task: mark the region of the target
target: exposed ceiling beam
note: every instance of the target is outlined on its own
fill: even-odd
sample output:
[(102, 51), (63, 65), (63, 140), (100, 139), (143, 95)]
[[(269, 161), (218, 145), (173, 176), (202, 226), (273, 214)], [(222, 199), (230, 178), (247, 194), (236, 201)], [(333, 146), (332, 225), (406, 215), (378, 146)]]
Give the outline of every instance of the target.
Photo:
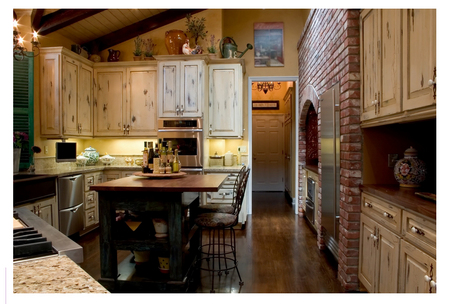
[(137, 36), (156, 29), (160, 27), (171, 23), (186, 17), (187, 13), (194, 14), (206, 9), (169, 9), (169, 10), (135, 23), (123, 28), (93, 40), (83, 45), (87, 47), (90, 52), (95, 53), (103, 50), (127, 40), (131, 39)]
[(79, 21), (96, 14), (101, 12), (106, 9), (62, 9), (53, 13), (46, 15), (41, 18), (40, 24), (36, 25), (35, 30), (39, 32), (39, 35), (44, 36)]
[(43, 9), (33, 9), (31, 15), (31, 22), (32, 28), (36, 30), (36, 29), (40, 27), (41, 19), (42, 21), (43, 14), (45, 10)]

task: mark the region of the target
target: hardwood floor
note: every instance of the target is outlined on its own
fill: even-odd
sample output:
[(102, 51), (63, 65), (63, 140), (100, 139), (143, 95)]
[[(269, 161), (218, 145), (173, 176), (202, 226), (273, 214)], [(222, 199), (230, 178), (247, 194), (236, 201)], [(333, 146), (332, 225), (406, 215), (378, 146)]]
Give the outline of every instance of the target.
[[(215, 276), (215, 293), (335, 293), (344, 291), (337, 279), (337, 263), (328, 251), (321, 251), (317, 248), (315, 235), (304, 219), (294, 214), (293, 206), (287, 202), (282, 192), (253, 192), (253, 214), (249, 216), (245, 229), (241, 230), (236, 230), (238, 266), (244, 285), (239, 287), (239, 280), (235, 270), (221, 277)], [(84, 247), (84, 261), (80, 266), (95, 279), (99, 279), (100, 275), (99, 242), (98, 229), (80, 238), (77, 242)], [(201, 280), (196, 292), (201, 293), (209, 293), (211, 288), (209, 272), (201, 271), (200, 276)], [(130, 251), (118, 251), (118, 262), (129, 258)]]

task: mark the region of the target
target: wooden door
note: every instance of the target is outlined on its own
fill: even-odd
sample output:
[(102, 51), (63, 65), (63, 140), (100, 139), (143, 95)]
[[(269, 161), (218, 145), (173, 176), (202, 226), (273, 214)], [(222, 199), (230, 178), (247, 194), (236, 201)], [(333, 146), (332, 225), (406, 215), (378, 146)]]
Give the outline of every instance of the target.
[(63, 135), (78, 135), (78, 102), (79, 72), (79, 62), (63, 54), (63, 80), (62, 87), (63, 129)]
[(242, 106), (242, 67), (238, 64), (225, 64), (221, 65), (209, 65), (209, 114), (208, 120), (209, 136), (214, 137), (242, 137), (242, 121), (243, 117)]
[(39, 74), (40, 86), (40, 134), (43, 136), (54, 136), (61, 135), (62, 131), (62, 122), (60, 101), (61, 102), (60, 96), (61, 78), (61, 55), (56, 53), (41, 53), (40, 58), (40, 70)]
[(436, 293), (436, 287), (430, 286), (430, 282), (425, 279), (425, 275), (431, 278), (436, 283), (436, 260), (429, 255), (408, 242), (404, 240), (401, 241), (400, 256), (400, 292), (411, 293)]
[(378, 224), (377, 228), (378, 230), (377, 238), (378, 237), (377, 245), (379, 253), (378, 254), (377, 263), (376, 267), (379, 273), (377, 279), (377, 283), (376, 292), (383, 293), (397, 293), (398, 291), (399, 256), (400, 252), (400, 237), (382, 226)]
[(436, 58), (436, 9), (405, 9), (403, 13), (403, 77), (404, 81), (403, 86), (403, 110), (409, 110), (435, 104), (437, 99), (434, 96), (433, 87), (428, 84), (429, 80), (435, 80)]
[(126, 90), (126, 68), (99, 68), (94, 71), (94, 136), (117, 136), (124, 135), (124, 125)]
[(93, 136), (93, 75), (93, 68), (88, 66), (84, 64), (81, 64), (79, 70), (79, 76), (78, 99), (78, 122), (80, 125), (79, 135), (86, 136)]
[(179, 117), (179, 104), (180, 94), (179, 90), (180, 72), (180, 63), (176, 61), (171, 62), (158, 62), (158, 117)]
[(359, 260), (358, 277), (368, 292), (372, 293), (375, 292), (376, 261), (377, 250), (376, 245), (376, 241), (373, 236), (376, 235), (376, 230), (377, 224), (371, 219), (364, 214), (361, 214), (360, 239)]
[(362, 121), (374, 118), (376, 115), (374, 103), (374, 100), (377, 99), (379, 85), (378, 80), (378, 76), (380, 73), (380, 68), (378, 58), (378, 53), (379, 49), (378, 44), (378, 36), (379, 10), (373, 9), (366, 9), (361, 14), (361, 59), (362, 63), (361, 65), (362, 81), (361, 116)]
[(294, 196), (292, 192), (292, 169), (291, 171), (293, 161), (291, 161), (291, 155), (292, 143), (291, 139), (292, 133), (292, 121), (293, 120), (289, 119), (285, 122), (284, 133), (284, 159), (285, 181), (285, 189), (291, 198)]
[(253, 160), (252, 165), (253, 175), (253, 182), (252, 187), (253, 191), (284, 191), (284, 157), (283, 152), (284, 144), (283, 115), (255, 115), (252, 116), (252, 140)]
[(205, 66), (204, 61), (198, 60), (190, 61), (181, 62), (180, 83), (180, 96), (179, 115), (187, 117), (202, 117), (202, 108), (205, 98), (204, 99), (205, 94), (204, 90), (205, 86)]
[(130, 125), (130, 131), (128, 135), (133, 136), (156, 136), (157, 128), (157, 115), (156, 111), (157, 107), (157, 71), (156, 67), (135, 67), (127, 69), (128, 89), (128, 99), (125, 124)]

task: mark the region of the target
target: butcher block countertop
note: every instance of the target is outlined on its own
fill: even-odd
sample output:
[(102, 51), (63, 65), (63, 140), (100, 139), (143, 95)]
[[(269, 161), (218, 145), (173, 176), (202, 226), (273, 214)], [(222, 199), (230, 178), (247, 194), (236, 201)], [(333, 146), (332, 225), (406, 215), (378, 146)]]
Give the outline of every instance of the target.
[(436, 221), (436, 201), (428, 199), (422, 198), (414, 193), (418, 192), (422, 192), (420, 188), (404, 188), (397, 185), (377, 185), (370, 184), (366, 185), (361, 185), (360, 187), (363, 192), (377, 196), (390, 202), (391, 203), (396, 205), (403, 209), (405, 209), (430, 218)]
[(98, 184), (90, 187), (91, 190), (100, 191), (121, 191), (144, 192), (217, 192), (222, 184), (228, 176), (227, 174), (219, 174), (215, 175), (186, 175), (180, 178), (152, 178), (133, 176), (110, 181)]
[(107, 290), (67, 256), (57, 256), (34, 260), (31, 260), (13, 264), (13, 292), (16, 293), (109, 293)]

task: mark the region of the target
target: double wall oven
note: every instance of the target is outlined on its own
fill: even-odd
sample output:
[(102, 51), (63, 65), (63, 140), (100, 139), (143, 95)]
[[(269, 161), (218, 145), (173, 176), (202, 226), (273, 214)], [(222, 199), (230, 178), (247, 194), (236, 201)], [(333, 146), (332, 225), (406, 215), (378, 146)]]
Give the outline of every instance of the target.
[(172, 141), (172, 148), (177, 148), (180, 161), (181, 161), (181, 171), (191, 174), (202, 174), (203, 170), (203, 124), (201, 118), (165, 118), (158, 120), (158, 128), (157, 137), (163, 141)]

